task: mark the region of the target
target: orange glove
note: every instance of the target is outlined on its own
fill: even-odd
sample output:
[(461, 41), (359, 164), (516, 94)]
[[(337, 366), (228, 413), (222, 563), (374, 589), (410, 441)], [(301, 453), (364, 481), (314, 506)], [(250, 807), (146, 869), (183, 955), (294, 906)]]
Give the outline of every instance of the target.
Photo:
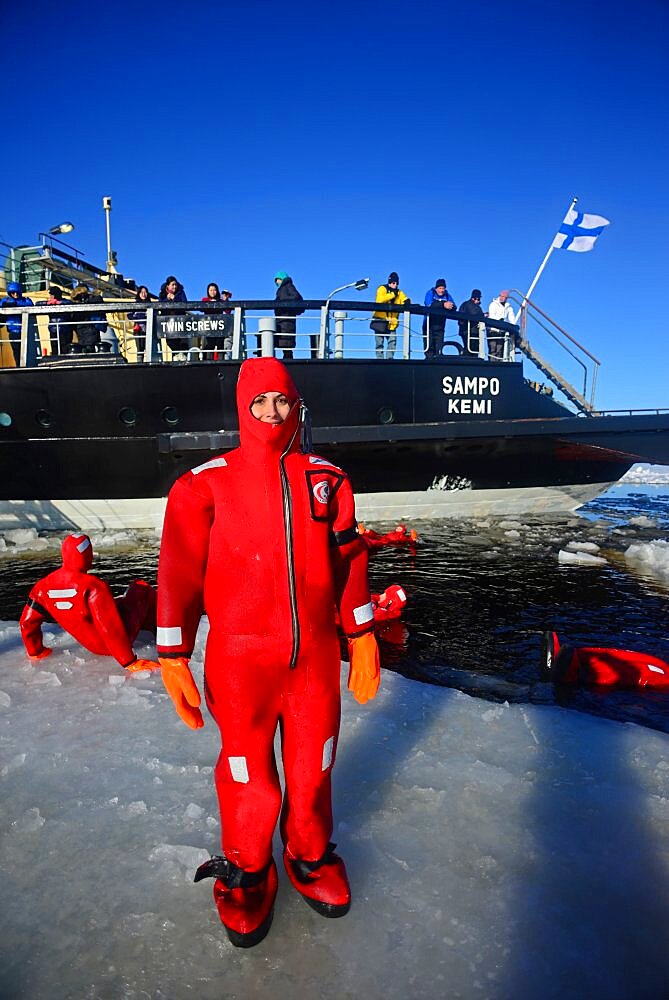
[(30, 661), (36, 661), (44, 659), (51, 655), (53, 651), (51, 648), (45, 647), (40, 653), (30, 656)]
[(129, 672), (152, 671), (156, 671), (161, 669), (160, 665), (158, 662), (147, 659), (138, 658), (124, 668)]
[(201, 697), (189, 667), (189, 660), (185, 657), (169, 658), (159, 657), (163, 682), (179, 716), (191, 728), (195, 729), (203, 727), (204, 723), (200, 709)]
[(360, 704), (364, 704), (375, 697), (380, 683), (380, 665), (378, 648), (374, 632), (368, 632), (362, 635), (348, 640), (350, 667), (348, 683), (348, 688)]

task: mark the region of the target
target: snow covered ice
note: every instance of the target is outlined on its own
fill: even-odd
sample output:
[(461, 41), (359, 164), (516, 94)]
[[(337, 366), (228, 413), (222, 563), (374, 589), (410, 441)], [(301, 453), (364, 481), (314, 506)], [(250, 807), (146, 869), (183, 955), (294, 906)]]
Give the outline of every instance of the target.
[[(213, 770), (220, 744), (210, 717), (202, 731), (189, 731), (177, 717), (157, 675), (122, 675), (109, 660), (89, 655), (54, 629), (56, 653), (38, 666), (26, 660), (15, 623), (0, 631), (0, 787), (3, 802), (0, 865), (3, 883), (0, 992), (3, 998), (110, 998), (276, 998), (288, 1000), (343, 998), (654, 998), (666, 995), (669, 915), (669, 767), (665, 734), (545, 705), (492, 704), (449, 689), (419, 684), (385, 670), (378, 699), (363, 708), (344, 693), (342, 731), (334, 777), (335, 839), (349, 869), (353, 893), (352, 911), (341, 920), (325, 920), (309, 909), (292, 889), (282, 871), (273, 929), (262, 944), (246, 953), (229, 944), (212, 903), (211, 882), (192, 884), (196, 865), (220, 848)], [(201, 684), (203, 631), (192, 665)]]

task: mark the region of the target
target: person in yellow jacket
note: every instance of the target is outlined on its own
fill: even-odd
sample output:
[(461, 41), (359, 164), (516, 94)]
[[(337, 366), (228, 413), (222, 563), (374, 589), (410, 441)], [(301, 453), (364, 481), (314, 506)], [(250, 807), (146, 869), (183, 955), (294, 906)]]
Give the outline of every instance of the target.
[[(399, 312), (375, 311), (370, 325), (375, 334), (376, 357), (383, 359), (385, 354), (386, 359), (394, 358), (396, 346), (396, 332), (399, 322)], [(377, 288), (375, 300), (377, 303), (401, 305), (411, 301), (399, 287), (399, 278), (396, 271), (389, 274), (387, 282)]]

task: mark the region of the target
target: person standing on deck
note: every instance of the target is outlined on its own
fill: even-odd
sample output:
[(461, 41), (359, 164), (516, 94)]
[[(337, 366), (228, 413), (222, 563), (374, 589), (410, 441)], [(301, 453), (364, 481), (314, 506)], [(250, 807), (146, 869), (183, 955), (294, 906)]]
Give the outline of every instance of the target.
[[(515, 323), (516, 319), (514, 311), (508, 300), (509, 290), (501, 290), (498, 297), (492, 300), (488, 309), (488, 318), (495, 320), (500, 320), (510, 323)], [(507, 336), (511, 336), (501, 328), (489, 327), (487, 332), (488, 350), (489, 358), (504, 359), (504, 347)]]
[(22, 318), (21, 314), (10, 315), (4, 311), (9, 308), (19, 306), (33, 306), (33, 301), (28, 297), (23, 295), (21, 285), (17, 282), (10, 282), (7, 286), (7, 294), (0, 302), (0, 322), (4, 322), (6, 325), (16, 366), (20, 364)]
[(275, 300), (278, 304), (274, 311), (276, 318), (276, 346), (282, 349), (284, 359), (292, 359), (296, 341), (296, 317), (304, 312), (304, 308), (294, 307), (291, 303), (303, 302), (303, 297), (296, 288), (291, 277), (284, 271), (278, 271), (274, 277), (276, 288)]
[[(170, 303), (187, 302), (187, 297), (183, 286), (174, 275), (169, 275), (159, 290), (159, 301)], [(167, 344), (172, 352), (172, 361), (187, 361), (187, 352), (190, 346), (189, 338), (167, 335)], [(182, 314), (170, 312), (169, 317), (177, 320), (181, 319)]]
[(424, 304), (430, 309), (430, 313), (425, 316), (423, 323), (423, 332), (427, 345), (425, 352), (425, 357), (440, 357), (443, 351), (445, 327), (447, 316), (447, 312), (455, 309), (455, 302), (446, 287), (446, 280), (438, 277), (434, 286), (426, 294)]
[[(370, 326), (375, 335), (375, 349), (377, 358), (383, 359), (385, 350), (385, 358), (390, 359), (394, 357), (396, 346), (396, 333), (399, 322), (399, 312), (378, 311), (374, 312)], [(399, 287), (399, 275), (394, 271), (389, 274), (387, 282), (378, 286), (376, 293), (375, 301), (380, 304), (389, 304), (398, 305), (407, 304), (411, 301)]]
[(459, 312), (468, 315), (469, 319), (459, 321), (459, 334), (463, 342), (464, 353), (474, 356), (479, 356), (480, 350), (480, 339), (479, 324), (486, 318), (480, 305), (482, 294), (479, 289), (473, 289), (470, 298), (460, 305)]

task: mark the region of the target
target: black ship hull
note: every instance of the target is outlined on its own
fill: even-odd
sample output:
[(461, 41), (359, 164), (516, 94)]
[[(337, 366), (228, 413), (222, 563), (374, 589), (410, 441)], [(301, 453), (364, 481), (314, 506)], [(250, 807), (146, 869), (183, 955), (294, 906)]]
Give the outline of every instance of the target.
[[(435, 484), (444, 493), (587, 486), (593, 495), (616, 480), (638, 461), (669, 463), (669, 413), (577, 416), (523, 378), (522, 365), (456, 357), (432, 361), (313, 360), (289, 363), (311, 415), (314, 450), (347, 469), (359, 495), (424, 491)], [(186, 470), (237, 444), (235, 391), (239, 362), (130, 365), (99, 360), (2, 371), (0, 413), (0, 501), (151, 499), (164, 497), (177, 477)]]

